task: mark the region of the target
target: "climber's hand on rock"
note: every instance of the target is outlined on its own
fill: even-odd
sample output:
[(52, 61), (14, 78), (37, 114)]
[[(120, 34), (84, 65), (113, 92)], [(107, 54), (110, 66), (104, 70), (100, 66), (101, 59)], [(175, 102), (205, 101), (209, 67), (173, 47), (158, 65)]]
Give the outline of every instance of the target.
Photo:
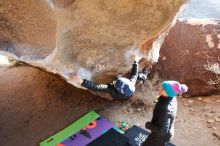
[(78, 83), (81, 84), (83, 83), (83, 79), (81, 79), (80, 75), (78, 73), (74, 72), (75, 73), (69, 73), (69, 77), (72, 81), (73, 80)]
[(133, 53), (132, 58), (134, 62), (138, 62), (138, 58), (136, 54), (134, 54)]

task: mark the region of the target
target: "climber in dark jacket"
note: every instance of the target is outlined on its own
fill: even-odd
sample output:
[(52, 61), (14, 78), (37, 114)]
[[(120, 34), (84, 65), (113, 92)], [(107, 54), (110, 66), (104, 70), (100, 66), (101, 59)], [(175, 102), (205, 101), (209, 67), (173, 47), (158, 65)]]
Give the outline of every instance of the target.
[(97, 84), (86, 79), (81, 79), (81, 78), (78, 73), (73, 74), (71, 77), (74, 81), (75, 80), (82, 85), (82, 86), (95, 92), (100, 92), (109, 93), (112, 99), (116, 99), (123, 100), (128, 99), (132, 96), (135, 91), (135, 85), (137, 80), (141, 80), (143, 81), (147, 79), (147, 69), (144, 69), (143, 73), (139, 73), (138, 70), (138, 64), (135, 60), (132, 67), (132, 70), (130, 76), (127, 78), (123, 77), (119, 78), (111, 83), (109, 84)]
[(147, 122), (145, 125), (146, 128), (151, 130), (151, 133), (146, 140), (143, 145), (144, 146), (166, 146), (167, 142), (168, 142), (173, 138), (174, 134), (174, 122), (176, 117), (177, 111), (177, 102), (176, 97), (181, 94), (185, 92), (187, 92), (188, 88), (185, 84), (180, 84), (179, 82), (175, 81), (165, 81), (162, 83), (162, 87), (159, 92), (160, 95), (156, 104), (153, 111), (153, 117), (151, 121), (152, 122)]

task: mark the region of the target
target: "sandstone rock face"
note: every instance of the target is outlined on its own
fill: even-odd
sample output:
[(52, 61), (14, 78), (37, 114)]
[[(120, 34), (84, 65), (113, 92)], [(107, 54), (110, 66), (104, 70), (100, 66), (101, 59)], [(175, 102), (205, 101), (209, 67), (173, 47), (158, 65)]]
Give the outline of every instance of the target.
[(56, 20), (53, 17), (53, 12), (46, 1), (36, 0), (38, 1), (27, 0), (23, 0), (19, 1), (15, 0), (4, 0), (0, 2), (0, 50), (8, 51), (13, 53), (19, 57), (23, 57), (37, 59), (45, 58), (47, 56), (52, 52), (55, 47)]
[(170, 30), (169, 34), (165, 40), (160, 51), (160, 56), (157, 64), (155, 64), (154, 71), (152, 72), (156, 73), (157, 72), (162, 79), (177, 80), (186, 83), (189, 87), (189, 92), (188, 92), (191, 96), (204, 95), (220, 94), (220, 21), (203, 21), (199, 22), (198, 19), (195, 24), (193, 21), (187, 21), (179, 22)]
[(181, 5), (186, 1), (184, 0), (171, 0), (167, 1), (159, 0), (108, 0), (42, 0), (35, 1), (29, 0), (20, 0), (19, 2), (14, 0), (0, 2), (0, 34), (1, 50), (9, 51), (17, 55), (19, 59), (30, 64), (44, 68), (48, 71), (63, 75), (64, 72), (77, 71), (85, 78), (90, 79), (99, 73), (108, 72), (125, 72), (129, 70), (131, 66), (132, 60), (130, 56), (135, 53), (139, 54), (139, 58), (149, 59), (149, 51), (153, 42), (161, 33), (166, 31), (170, 26)]
[(75, 0), (51, 0), (50, 2), (56, 7), (60, 8), (64, 8), (67, 7), (72, 4)]

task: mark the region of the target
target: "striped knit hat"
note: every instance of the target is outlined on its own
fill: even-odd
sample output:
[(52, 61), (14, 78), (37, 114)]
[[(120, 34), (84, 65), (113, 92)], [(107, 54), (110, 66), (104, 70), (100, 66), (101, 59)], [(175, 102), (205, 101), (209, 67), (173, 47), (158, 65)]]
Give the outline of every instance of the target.
[(187, 92), (188, 88), (185, 84), (180, 84), (179, 82), (175, 81), (164, 81), (162, 84), (162, 86), (165, 92), (166, 92), (169, 97), (177, 97), (175, 96), (180, 95), (186, 92)]

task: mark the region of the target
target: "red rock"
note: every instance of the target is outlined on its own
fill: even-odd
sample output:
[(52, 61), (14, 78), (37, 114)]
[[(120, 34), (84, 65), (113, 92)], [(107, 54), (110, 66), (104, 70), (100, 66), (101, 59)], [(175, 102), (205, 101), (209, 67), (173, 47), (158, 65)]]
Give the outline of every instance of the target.
[(188, 95), (193, 96), (207, 95), (220, 94), (220, 70), (219, 65), (220, 61), (219, 59), (220, 51), (219, 47), (220, 39), (220, 21), (211, 22), (211, 21), (205, 24), (200, 23), (198, 24), (193, 24), (189, 22), (182, 22), (178, 21), (176, 25), (171, 29), (167, 37), (164, 42), (160, 51), (160, 56), (158, 62), (154, 65), (151, 76), (156, 72), (163, 80), (176, 80), (181, 82), (187, 84), (189, 88)]

